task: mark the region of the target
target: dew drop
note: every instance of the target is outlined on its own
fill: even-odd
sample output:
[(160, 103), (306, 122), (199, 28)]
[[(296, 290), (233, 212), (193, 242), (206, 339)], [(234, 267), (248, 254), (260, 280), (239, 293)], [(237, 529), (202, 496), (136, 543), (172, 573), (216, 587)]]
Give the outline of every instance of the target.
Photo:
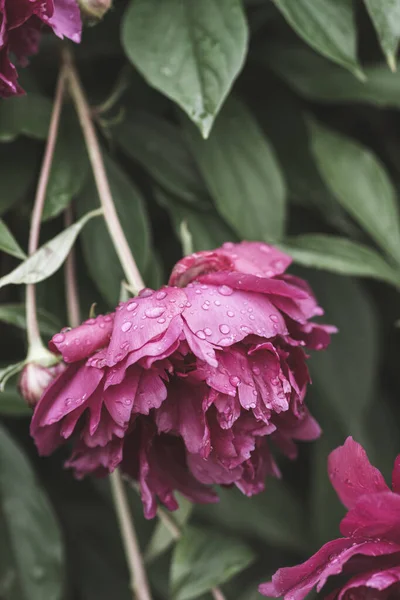
[(212, 334), (212, 330), (210, 328), (206, 328), (205, 327), (204, 332), (206, 335), (207, 336), (211, 336)]
[(233, 317), (235, 316), (235, 313), (232, 311), (227, 311), (227, 316), (232, 318)]
[(218, 292), (222, 295), (225, 296), (229, 296), (233, 293), (233, 289), (230, 287), (226, 285), (223, 285), (218, 288)]
[(253, 331), (250, 328), (244, 325), (240, 327), (241, 331), (246, 334), (249, 334)]
[(132, 323), (130, 321), (126, 321), (128, 322), (123, 323), (121, 327), (122, 332), (124, 332), (124, 333), (130, 330), (132, 326)]
[(221, 306), (221, 302), (219, 300), (215, 300), (214, 303), (216, 306)]
[(267, 246), (269, 245), (261, 244), (259, 247), (260, 251), (266, 254), (269, 254), (271, 251), (271, 247)]
[(67, 398), (65, 401), (65, 406), (67, 407), (71, 405), (72, 401), (72, 399), (71, 398)]
[(128, 406), (131, 404), (131, 399), (125, 399), (124, 402), (125, 405)]
[(200, 331), (197, 331), (195, 335), (200, 339), (204, 340), (206, 337), (206, 335), (204, 331), (202, 330), (198, 330)]
[(270, 320), (275, 323), (278, 323), (279, 319), (277, 315), (273, 314), (269, 315)]
[(256, 375), (259, 375), (261, 371), (260, 370), (259, 368), (255, 366), (255, 367), (252, 368), (252, 372)]
[(219, 328), (220, 332), (224, 334), (228, 334), (230, 332), (230, 328), (228, 325), (224, 324), (223, 324), (219, 326)]
[(167, 295), (168, 294), (164, 291), (163, 290), (159, 291), (156, 295), (156, 299), (159, 300), (163, 300)]
[(152, 307), (154, 308), (150, 308), (145, 311), (145, 315), (149, 318), (156, 318), (161, 316), (165, 311), (165, 307)]
[(153, 295), (153, 291), (147, 287), (139, 292), (139, 297), (143, 298), (147, 298), (152, 296)]
[(166, 319), (162, 317), (158, 319), (157, 318), (157, 322), (161, 324), (165, 323)]
[(250, 314), (249, 317), (250, 320), (255, 320), (255, 316), (252, 314)]
[(197, 288), (195, 291), (196, 294), (200, 295), (202, 293), (201, 289)]
[(205, 302), (202, 306), (203, 311), (204, 310), (208, 310), (209, 308), (209, 304), (208, 306)]
[(229, 380), (232, 386), (238, 386), (241, 382), (240, 378), (236, 376), (233, 376), (229, 378)]
[(137, 308), (138, 304), (137, 302), (130, 302), (127, 306), (127, 311), (131, 312), (135, 310)]
[(104, 321), (107, 322), (113, 321), (112, 320), (112, 316), (110, 315), (105, 315), (104, 317)]

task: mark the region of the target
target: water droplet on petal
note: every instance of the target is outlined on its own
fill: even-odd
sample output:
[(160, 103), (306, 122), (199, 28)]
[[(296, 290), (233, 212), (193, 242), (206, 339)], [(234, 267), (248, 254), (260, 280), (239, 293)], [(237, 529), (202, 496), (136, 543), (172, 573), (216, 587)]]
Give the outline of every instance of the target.
[(132, 326), (132, 323), (130, 321), (126, 321), (128, 322), (123, 323), (121, 327), (122, 332), (126, 332), (129, 331)]
[(275, 323), (278, 323), (279, 319), (277, 315), (273, 314), (269, 315), (270, 320)]
[(198, 331), (197, 331), (195, 335), (200, 339), (204, 340), (206, 337), (206, 335), (204, 331), (200, 330)]
[(236, 387), (237, 386), (241, 383), (241, 379), (240, 378), (236, 376), (233, 376), (229, 378), (231, 385)]
[(243, 325), (243, 326), (240, 327), (241, 331), (246, 334), (249, 334), (253, 331), (248, 327)]
[(62, 343), (65, 339), (65, 335), (61, 333), (57, 333), (53, 338), (53, 342), (56, 343)]
[(230, 338), (223, 338), (217, 343), (221, 346), (230, 346), (232, 343), (232, 339)]
[(230, 327), (228, 325), (224, 324), (223, 324), (219, 326), (219, 330), (224, 334), (228, 334), (230, 331)]
[(166, 319), (162, 317), (158, 319), (157, 318), (157, 322), (161, 324), (164, 323), (165, 323)]
[(137, 308), (138, 304), (137, 302), (130, 302), (127, 306), (127, 311), (132, 312), (130, 311), (134, 311)]
[(252, 372), (256, 375), (259, 375), (261, 371), (260, 370), (259, 368), (255, 366), (255, 367), (252, 368)]
[(195, 293), (199, 295), (202, 294), (201, 288), (200, 290), (198, 287), (195, 291)]
[(221, 306), (221, 302), (219, 300), (215, 300), (214, 303), (216, 306)]
[(72, 401), (72, 399), (71, 398), (67, 398), (65, 401), (65, 406), (67, 407), (71, 405)]
[(112, 316), (110, 315), (105, 315), (104, 317), (104, 321), (108, 322), (112, 321)]
[(233, 293), (233, 289), (230, 287), (226, 285), (223, 285), (218, 288), (218, 292), (222, 295), (225, 296), (229, 296)]
[(124, 400), (124, 404), (127, 406), (129, 406), (131, 403), (132, 402), (130, 398), (129, 400), (128, 398)]
[(156, 298), (157, 300), (161, 300), (165, 298), (167, 295), (168, 294), (164, 291), (163, 290), (159, 291), (156, 295)]
[(249, 316), (250, 321), (251, 320), (255, 320), (255, 316), (251, 314)]
[(232, 311), (227, 311), (227, 316), (232, 318), (233, 317), (235, 316), (235, 313)]
[(156, 318), (161, 316), (165, 311), (166, 310), (165, 307), (152, 307), (154, 308), (150, 308), (145, 311), (145, 315), (149, 318)]
[(271, 247), (265, 244), (260, 244), (259, 248), (261, 252), (266, 253), (264, 254), (269, 254), (271, 251)]
[(144, 288), (146, 289), (141, 290), (138, 295), (142, 298), (148, 298), (152, 296), (154, 291), (148, 288)]

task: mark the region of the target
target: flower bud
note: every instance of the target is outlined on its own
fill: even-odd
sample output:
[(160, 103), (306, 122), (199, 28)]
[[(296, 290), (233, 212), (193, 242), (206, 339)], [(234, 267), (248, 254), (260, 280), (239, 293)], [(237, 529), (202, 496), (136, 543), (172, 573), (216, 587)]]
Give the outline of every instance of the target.
[(86, 20), (95, 22), (101, 20), (111, 7), (112, 5), (112, 0), (77, 0), (81, 10), (82, 18)]
[(30, 407), (34, 408), (45, 390), (50, 384), (65, 368), (64, 363), (60, 363), (47, 367), (31, 361), (30, 363), (26, 364), (21, 373), (18, 384), (19, 391)]

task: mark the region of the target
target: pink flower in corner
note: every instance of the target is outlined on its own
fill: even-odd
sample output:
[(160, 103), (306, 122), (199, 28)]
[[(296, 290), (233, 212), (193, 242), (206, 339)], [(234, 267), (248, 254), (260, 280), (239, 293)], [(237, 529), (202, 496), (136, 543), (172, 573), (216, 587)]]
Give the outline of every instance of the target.
[(72, 435), (75, 442), (73, 455), (68, 463), (79, 477), (89, 473), (104, 474), (119, 465), (140, 483), (146, 517), (155, 516), (157, 498), (172, 510), (177, 507), (173, 494), (176, 489), (197, 503), (217, 500), (212, 484), (235, 485), (247, 496), (264, 490), (266, 476), (280, 474), (270, 452), (271, 442), (293, 459), (297, 454), (296, 440), (314, 440), (321, 431), (303, 403), (309, 379), (303, 346), (320, 349), (327, 345), (333, 328), (312, 323), (309, 319), (322, 313), (305, 281), (283, 274), (290, 262), (289, 258), (274, 248), (259, 243), (242, 243), (185, 258), (174, 269), (169, 286), (157, 291), (143, 290), (139, 296), (119, 305), (114, 314), (91, 319), (76, 329), (56, 334), (50, 344), (51, 351), (60, 353), (69, 367), (46, 391), (36, 408), (30, 429), (41, 454), (48, 454)]
[(396, 459), (393, 471), (391, 492), (380, 472), (370, 464), (363, 448), (349, 436), (344, 445), (331, 452), (328, 462), (328, 471), (331, 482), (342, 502), (348, 510), (340, 525), (340, 531), (344, 537), (328, 542), (313, 556), (303, 564), (294, 567), (279, 569), (269, 583), (262, 584), (259, 589), (261, 594), (272, 597), (282, 597), (286, 600), (302, 600), (315, 586), (320, 592), (329, 577), (341, 576), (333, 586), (335, 590), (325, 597), (330, 600), (393, 600), (400, 597), (400, 454)]
[(27, 62), (27, 58), (37, 52), (43, 25), (50, 27), (58, 37), (66, 37), (76, 42), (80, 42), (81, 30), (81, 18), (77, 0), (0, 0), (0, 97), (6, 97), (23, 94), (23, 90), (18, 83), (18, 74), (15, 66), (10, 60), (10, 52), (14, 54), (18, 61), (24, 66)]

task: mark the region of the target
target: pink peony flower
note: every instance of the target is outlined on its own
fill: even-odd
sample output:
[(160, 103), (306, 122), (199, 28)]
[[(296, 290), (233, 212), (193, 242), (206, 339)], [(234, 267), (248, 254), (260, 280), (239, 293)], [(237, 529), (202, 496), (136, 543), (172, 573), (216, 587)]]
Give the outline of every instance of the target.
[(91, 319), (76, 329), (59, 333), (51, 340), (50, 349), (61, 354), (68, 368), (46, 391), (35, 409), (31, 431), (40, 453), (48, 454), (70, 437), (74, 438), (74, 452), (68, 463), (80, 477), (88, 473), (105, 474), (118, 466), (139, 482), (146, 516), (155, 516), (157, 497), (171, 510), (177, 507), (172, 491), (178, 490), (196, 503), (216, 501), (212, 484), (235, 485), (248, 496), (263, 491), (266, 476), (280, 474), (270, 451), (270, 441), (293, 459), (296, 455), (296, 440), (314, 440), (321, 432), (303, 403), (309, 378), (303, 346), (319, 349), (326, 346), (333, 328), (309, 322), (309, 318), (322, 313), (305, 282), (282, 273), (291, 261), (286, 255), (264, 244), (244, 243), (226, 246), (212, 253), (200, 253), (184, 259), (174, 269), (169, 286), (157, 291), (145, 289), (137, 297), (119, 305), (114, 314)]
[(287, 600), (302, 600), (316, 586), (319, 593), (329, 577), (339, 575), (334, 591), (325, 597), (331, 600), (391, 600), (400, 597), (400, 455), (395, 461), (392, 480), (392, 492), (388, 487), (381, 473), (370, 464), (363, 448), (349, 436), (344, 445), (331, 452), (328, 462), (328, 469), (330, 480), (343, 504), (349, 509), (341, 523), (340, 530), (344, 537), (327, 543), (317, 553), (304, 563), (294, 567), (281, 569), (273, 576), (272, 581), (261, 585), (259, 589), (261, 594), (272, 597), (283, 597)]
[(43, 25), (50, 27), (58, 37), (66, 37), (76, 42), (80, 42), (81, 32), (81, 23), (80, 12), (76, 0), (0, 0), (0, 97), (8, 97), (24, 93), (17, 81), (18, 77), (17, 71), (9, 56), (10, 52), (14, 54), (19, 62), (23, 65), (27, 65), (27, 57), (37, 52), (40, 39), (40, 33)]

